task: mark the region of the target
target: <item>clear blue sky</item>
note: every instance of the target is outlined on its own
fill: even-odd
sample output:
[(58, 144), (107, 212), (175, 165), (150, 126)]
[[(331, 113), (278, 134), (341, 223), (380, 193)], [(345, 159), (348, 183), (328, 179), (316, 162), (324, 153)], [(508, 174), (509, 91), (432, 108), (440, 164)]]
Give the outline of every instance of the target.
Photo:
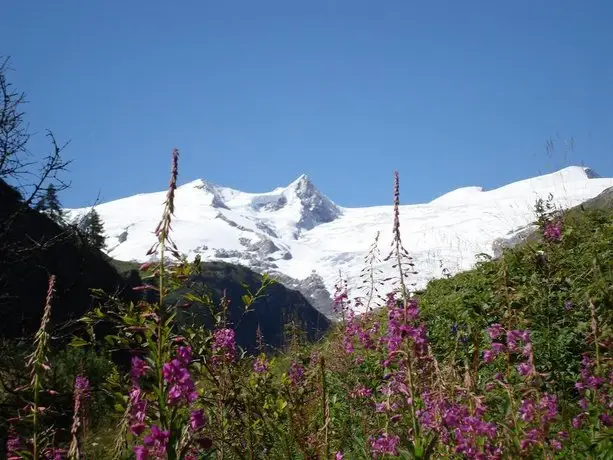
[[(397, 168), (401, 174), (403, 203), (424, 202), (459, 186), (482, 185), (488, 188), (574, 164), (587, 164), (606, 177), (613, 175), (613, 2), (548, 0), (478, 1), (339, 0), (335, 1), (243, 1), (79, 0), (37, 1), (14, 0), (3, 5), (0, 54), (12, 56), (12, 82), (29, 95), (28, 117), (32, 130), (39, 132), (31, 148), (44, 146), (44, 129), (51, 128), (60, 139), (72, 141), (65, 154), (74, 161), (69, 176), (73, 187), (61, 196), (64, 206), (89, 205), (99, 193), (104, 201), (140, 192), (163, 190), (167, 182), (170, 151), (176, 146), (182, 151), (180, 183), (199, 178), (248, 191), (265, 191), (287, 183), (306, 172), (321, 190), (342, 206), (360, 206), (391, 203), (392, 171)], [(575, 139), (575, 152), (565, 155), (562, 143), (551, 158), (545, 151), (546, 140), (557, 136)]]

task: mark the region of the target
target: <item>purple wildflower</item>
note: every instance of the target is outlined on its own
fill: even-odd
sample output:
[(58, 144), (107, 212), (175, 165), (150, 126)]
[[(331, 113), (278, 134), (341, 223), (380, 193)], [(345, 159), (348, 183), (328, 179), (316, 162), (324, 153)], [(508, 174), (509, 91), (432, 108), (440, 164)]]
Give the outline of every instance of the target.
[(352, 398), (368, 398), (373, 395), (372, 394), (372, 390), (363, 386), (363, 385), (359, 384), (350, 392), (349, 396)]
[(197, 431), (199, 430), (204, 426), (205, 422), (204, 410), (202, 409), (198, 409), (200, 410), (195, 410), (191, 412), (190, 417), (190, 427), (193, 431)]
[(557, 221), (553, 221), (546, 224), (543, 235), (550, 242), (559, 242), (562, 238), (562, 229), (561, 222)]
[(488, 333), (491, 339), (496, 339), (503, 333), (503, 329), (501, 325), (497, 323), (493, 324), (487, 328)]
[(23, 449), (19, 436), (12, 426), (9, 430), (9, 435), (6, 444), (6, 452), (9, 460), (18, 459), (22, 458), (18, 452)]
[(218, 364), (224, 362), (228, 363), (234, 361), (236, 352), (235, 333), (233, 329), (226, 328), (224, 329), (219, 329), (214, 332), (214, 340), (212, 345), (213, 355), (213, 363)]
[(399, 444), (400, 440), (398, 436), (390, 435), (388, 433), (384, 433), (375, 438), (376, 437), (371, 436), (370, 438), (371, 450), (375, 457), (384, 454), (397, 455), (397, 445)]
[(613, 417), (607, 413), (603, 413), (599, 415), (599, 419), (602, 424), (607, 427), (613, 426)]
[(253, 371), (256, 373), (260, 374), (264, 373), (268, 371), (268, 363), (265, 355), (262, 354), (254, 361), (253, 366)]
[(191, 347), (187, 346), (179, 346), (177, 350), (177, 359), (185, 366), (189, 365), (191, 363), (192, 357), (192, 351)]
[(50, 448), (45, 450), (44, 455), (45, 459), (48, 460), (63, 460), (65, 457), (66, 451), (65, 449), (55, 448)]
[(301, 364), (292, 361), (288, 374), (292, 384), (295, 386), (299, 385), (302, 381), (304, 377), (305, 369)]
[(169, 439), (170, 435), (169, 431), (161, 431), (157, 425), (152, 425), (150, 430), (150, 434), (144, 438), (144, 444), (149, 447), (151, 454), (156, 458), (165, 458), (166, 448), (167, 443)]
[(138, 445), (133, 448), (133, 450), (135, 454), (135, 459), (138, 460), (148, 460), (149, 458), (149, 452), (147, 448), (142, 445)]
[(189, 416), (189, 426), (193, 431), (197, 431), (205, 425), (206, 421), (204, 415), (204, 409), (199, 409), (191, 412)]
[(142, 390), (138, 387), (133, 387), (129, 396), (130, 412), (129, 410), (130, 418), (130, 430), (136, 437), (143, 433), (146, 428), (144, 422), (146, 414), (147, 402), (146, 400), (142, 398)]
[(145, 361), (134, 355), (131, 362), (131, 373), (132, 381), (134, 385), (138, 385), (139, 379), (145, 375), (150, 368)]

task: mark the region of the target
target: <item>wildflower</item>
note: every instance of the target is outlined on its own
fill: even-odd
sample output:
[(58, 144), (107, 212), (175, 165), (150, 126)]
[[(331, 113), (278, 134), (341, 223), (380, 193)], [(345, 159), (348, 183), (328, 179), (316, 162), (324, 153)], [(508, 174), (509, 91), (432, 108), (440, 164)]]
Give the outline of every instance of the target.
[(195, 385), (188, 370), (180, 360), (176, 358), (169, 362), (164, 364), (162, 370), (164, 379), (170, 386), (168, 397), (168, 403), (172, 405), (177, 405), (182, 399), (188, 403), (192, 402), (199, 396), (195, 389)]
[(144, 432), (145, 428), (144, 420), (146, 415), (147, 401), (142, 398), (142, 390), (138, 387), (134, 386), (130, 392), (129, 397), (130, 411), (129, 409), (130, 421), (130, 430), (134, 435), (138, 436)]
[(353, 398), (359, 398), (357, 397), (366, 398), (372, 396), (372, 390), (363, 386), (363, 385), (359, 384), (350, 392), (349, 396)]
[(23, 449), (21, 442), (21, 440), (12, 426), (9, 430), (9, 435), (6, 444), (6, 452), (9, 460), (18, 459), (22, 458), (18, 452)]
[(167, 443), (169, 439), (170, 435), (169, 431), (161, 431), (157, 425), (152, 425), (150, 430), (150, 434), (144, 438), (144, 444), (150, 448), (150, 453), (154, 455), (154, 457), (161, 458), (165, 458), (166, 448)]
[(341, 451), (337, 451), (335, 455), (335, 460), (343, 460), (344, 457), (342, 452)]
[(190, 417), (190, 427), (193, 431), (197, 431), (203, 427), (205, 423), (204, 409), (198, 409), (200, 410), (195, 410), (191, 412)]
[(54, 448), (50, 448), (45, 450), (44, 455), (45, 459), (48, 460), (63, 460), (64, 456), (66, 452), (65, 449)]
[(140, 271), (147, 271), (153, 264), (153, 262), (145, 262), (147, 263), (143, 263), (139, 268)]
[(79, 395), (83, 399), (88, 399), (90, 396), (90, 389), (91, 391), (89, 380), (85, 377), (80, 375), (75, 378), (75, 390)]
[(302, 381), (304, 377), (305, 369), (300, 363), (292, 362), (289, 369), (288, 374), (292, 384), (295, 386), (299, 385)]
[(603, 425), (607, 427), (613, 426), (613, 417), (610, 415), (606, 413), (602, 413), (604, 414), (600, 414), (598, 418)]
[(585, 413), (583, 413), (573, 418), (572, 417), (571, 424), (574, 429), (579, 429), (582, 425), (585, 417)]
[(533, 400), (521, 400), (521, 404), (519, 409), (520, 417), (523, 421), (528, 422), (534, 420), (535, 412), (535, 406)]
[(131, 374), (133, 385), (137, 385), (138, 380), (145, 375), (151, 368), (147, 365), (145, 361), (136, 356), (133, 356), (131, 362)]
[(264, 373), (268, 371), (268, 363), (265, 355), (261, 354), (263, 355), (258, 356), (253, 365), (253, 368), (254, 372), (259, 374)]
[(142, 445), (138, 445), (133, 448), (135, 455), (136, 460), (148, 460), (149, 458), (149, 452), (147, 448)]
[(562, 238), (562, 229), (561, 222), (557, 221), (553, 221), (546, 224), (543, 235), (544, 235), (545, 239), (551, 242), (559, 242)]
[(374, 455), (377, 456), (380, 454), (384, 454), (397, 455), (397, 447), (400, 441), (399, 436), (389, 435), (388, 433), (384, 433), (375, 438), (376, 437), (371, 436), (370, 439), (371, 449)]
[(85, 377), (80, 375), (75, 378), (74, 389), (74, 398), (73, 421), (71, 429), (72, 440), (69, 451), (69, 457), (79, 457), (79, 441), (77, 436), (83, 415), (81, 407), (83, 402), (90, 398), (90, 385), (89, 380)]
[(562, 450), (562, 444), (558, 439), (554, 439), (550, 441), (550, 446), (555, 450)]
[(567, 300), (564, 305), (564, 307), (565, 311), (569, 311), (574, 307), (574, 303), (570, 300)]
[(549, 422), (556, 418), (558, 414), (557, 400), (556, 396), (545, 393), (541, 398), (539, 402), (539, 408), (544, 412), (542, 416), (542, 421)]
[(512, 330), (507, 332), (507, 344), (509, 351), (514, 352), (519, 352), (521, 351), (518, 344), (520, 341), (526, 344), (530, 341), (530, 337), (528, 332), (523, 330)]
[(235, 337), (235, 333), (233, 329), (226, 328), (224, 329), (219, 329), (214, 332), (214, 340), (212, 345), (213, 355), (213, 361), (216, 365), (221, 362), (232, 362), (235, 358), (236, 348)]
[(518, 373), (522, 376), (526, 376), (531, 374), (535, 371), (534, 370), (533, 366), (529, 363), (527, 363), (523, 362), (525, 363), (520, 363), (517, 367), (517, 369)]
[(539, 440), (544, 437), (544, 433), (539, 429), (533, 428), (526, 433), (524, 438), (520, 442), (520, 450), (527, 450), (534, 446), (538, 444)]
[(496, 323), (494, 324), (493, 324), (487, 328), (488, 333), (491, 339), (496, 339), (502, 334), (503, 330), (502, 326), (500, 324)]
[(489, 363), (494, 360), (495, 356), (496, 356), (493, 350), (485, 350), (483, 353), (483, 359), (484, 363)]
[(191, 347), (187, 346), (179, 346), (177, 352), (177, 357), (179, 360), (183, 365), (187, 365), (191, 362), (192, 358), (192, 351)]

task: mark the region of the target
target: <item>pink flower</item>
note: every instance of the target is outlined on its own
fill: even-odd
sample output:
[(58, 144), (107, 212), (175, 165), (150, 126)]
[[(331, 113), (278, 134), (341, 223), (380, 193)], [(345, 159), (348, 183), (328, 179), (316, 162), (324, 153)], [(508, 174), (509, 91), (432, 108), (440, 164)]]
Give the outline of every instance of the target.
[(495, 339), (499, 337), (502, 333), (503, 329), (501, 325), (497, 323), (495, 323), (488, 327), (487, 330), (490, 337), (490, 338)]
[(148, 460), (149, 458), (149, 454), (148, 450), (145, 446), (139, 445), (138, 445), (133, 448), (135, 455), (136, 460)]
[(205, 420), (203, 408), (198, 410), (195, 410), (191, 412), (190, 417), (190, 427), (193, 431), (197, 431), (203, 427), (205, 423)]

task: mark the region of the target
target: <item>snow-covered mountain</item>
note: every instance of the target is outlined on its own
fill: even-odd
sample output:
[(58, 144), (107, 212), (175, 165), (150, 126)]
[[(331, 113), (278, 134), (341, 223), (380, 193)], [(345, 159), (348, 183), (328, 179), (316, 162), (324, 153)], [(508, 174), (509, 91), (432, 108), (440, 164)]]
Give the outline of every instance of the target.
[[(345, 208), (338, 206), (316, 188), (307, 176), (303, 175), (287, 186), (264, 193), (248, 193), (216, 185), (200, 179), (178, 187), (176, 194), (176, 215), (173, 225), (173, 238), (181, 251), (192, 257), (200, 253), (202, 260), (222, 260), (245, 265), (259, 272), (277, 273), (283, 283), (300, 290), (312, 299), (315, 306), (328, 314), (330, 305), (326, 291), (333, 292), (340, 272), (353, 288), (361, 286), (360, 273), (364, 266), (364, 259), (378, 231), (381, 259), (388, 253), (392, 236), (393, 209), (391, 205), (360, 208)], [(564, 209), (575, 206), (613, 186), (613, 179), (600, 177), (588, 168), (572, 166), (553, 173), (520, 181), (486, 192), (480, 187), (466, 187), (455, 190), (428, 203), (400, 206), (400, 226), (404, 244), (413, 257), (417, 273), (411, 281), (419, 289), (431, 279), (441, 276), (444, 270), (452, 274), (473, 267), (478, 253), (494, 254), (495, 244), (525, 230), (534, 220), (534, 205), (538, 197), (545, 199), (552, 193), (555, 204)], [(153, 231), (159, 221), (166, 191), (136, 195), (98, 205), (96, 209), (104, 221), (109, 255), (117, 259), (143, 261), (154, 239)], [(391, 262), (381, 262), (377, 265), (383, 272), (383, 277), (395, 274)], [(84, 213), (87, 209), (67, 210), (74, 216)], [(351, 295), (361, 295), (355, 288)]]

